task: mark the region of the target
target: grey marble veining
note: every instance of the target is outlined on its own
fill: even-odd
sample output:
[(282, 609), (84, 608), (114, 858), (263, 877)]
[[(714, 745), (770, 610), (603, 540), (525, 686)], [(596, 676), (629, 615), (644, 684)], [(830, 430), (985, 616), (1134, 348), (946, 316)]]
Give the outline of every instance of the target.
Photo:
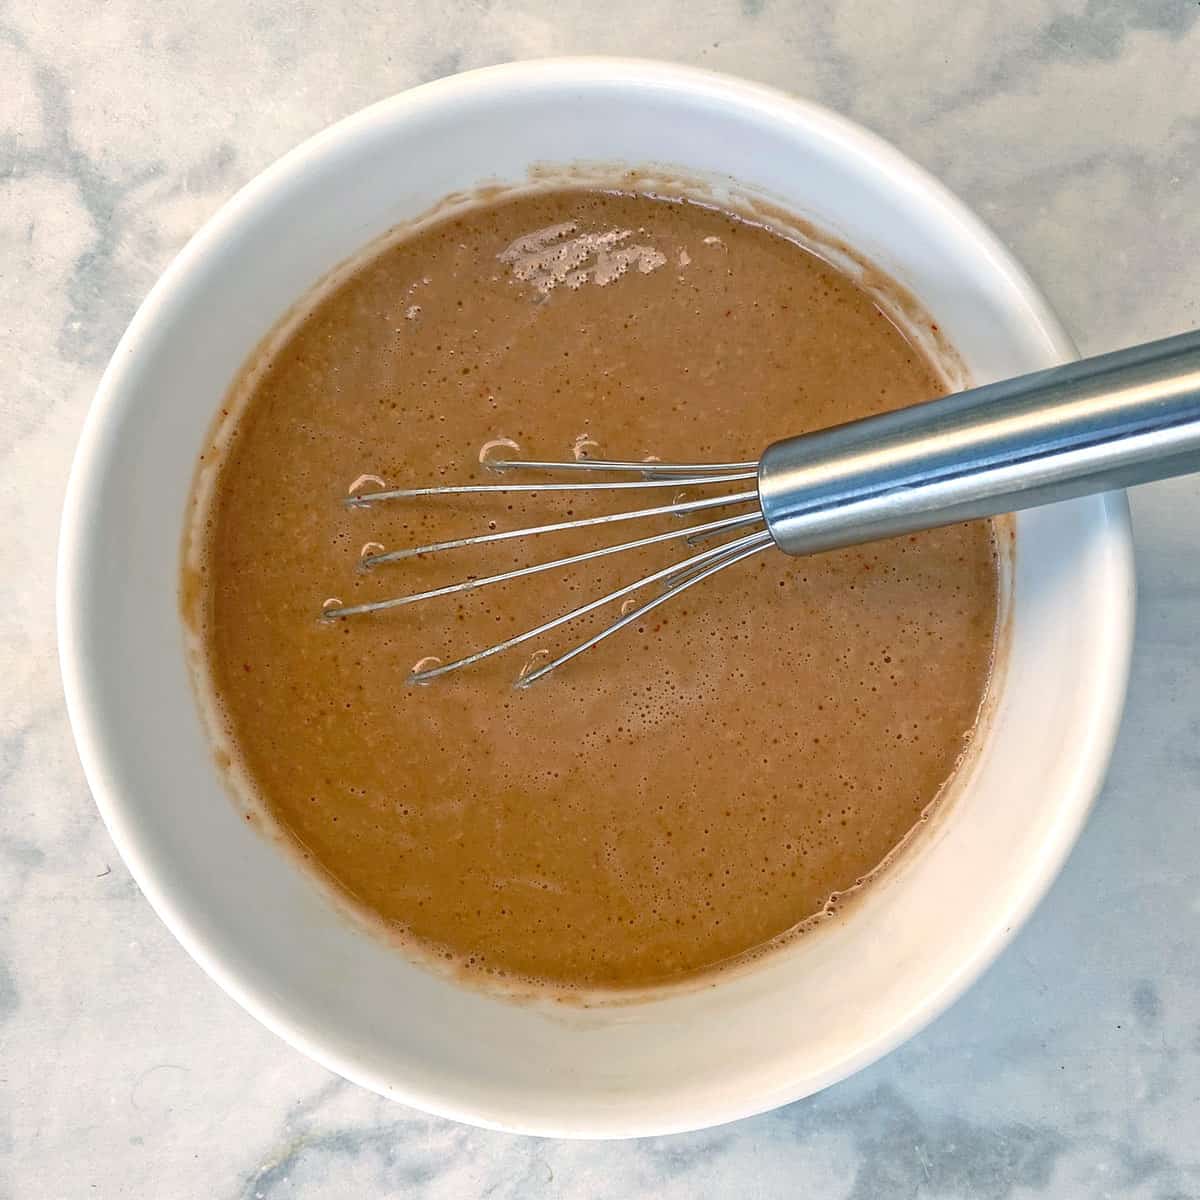
[(79, 425), (104, 362), (140, 299), (189, 234), (239, 185), (304, 136), (379, 97), (440, 74), (512, 58), (579, 52), (652, 54), (743, 74), (822, 101), (882, 132), (972, 202), (1029, 265), (1084, 350), (1095, 352), (1200, 324), (1200, 7), (1191, 0), (928, 0), (920, 5), (782, 0), (608, 0), (286, 2), (279, 0), (110, 1), (18, 0), (0, 6), (0, 1198), (15, 1200), (97, 1197), (252, 1200), (499, 1197), (696, 1198), (1124, 1197), (1177, 1200), (1200, 1193), (1200, 483), (1180, 480), (1135, 494), (1141, 600), (1132, 691), (1109, 781), (1080, 844), (1048, 899), (1000, 962), (941, 1020), (883, 1062), (808, 1102), (707, 1133), (617, 1144), (540, 1141), (480, 1132), (391, 1105), (331, 1077), (268, 1034), (203, 977), (155, 918), (115, 854), (87, 795), (64, 715), (53, 642), (53, 559), (62, 488)]

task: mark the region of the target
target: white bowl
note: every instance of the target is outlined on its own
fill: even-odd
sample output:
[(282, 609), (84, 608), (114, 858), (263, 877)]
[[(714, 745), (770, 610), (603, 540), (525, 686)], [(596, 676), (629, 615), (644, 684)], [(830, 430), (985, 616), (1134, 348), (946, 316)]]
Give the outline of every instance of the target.
[(1007, 659), (986, 736), (957, 799), (845, 918), (740, 976), (647, 1003), (580, 1011), (507, 1001), (455, 986), (355, 927), (293, 859), (248, 826), (223, 790), (193, 700), (176, 601), (180, 538), (193, 466), (220, 398), (253, 346), (316, 280), (390, 227), (486, 180), (521, 181), (536, 163), (666, 164), (686, 174), (767, 197), (841, 237), (911, 289), (942, 327), (977, 382), (1043, 367), (1073, 354), (1059, 323), (1005, 249), (959, 202), (885, 143), (825, 111), (763, 87), (675, 66), (624, 60), (566, 60), (509, 65), (438, 81), (376, 105), (308, 141), (248, 185), (202, 229), (159, 281), (120, 342), (87, 418), (69, 485), (61, 536), (58, 588), (60, 652), (69, 710), (87, 776), (111, 835), (151, 903), (189, 952), (222, 987), (280, 1036), (338, 1073), (390, 1097), (467, 1122), (542, 1135), (609, 1137), (681, 1131), (727, 1121), (808, 1095), (874, 1060), (942, 1011), (992, 960), (1047, 888), (1079, 832), (1106, 766), (1125, 690), (1134, 605), (1128, 510), (1121, 495), (1075, 501), (1018, 518)]

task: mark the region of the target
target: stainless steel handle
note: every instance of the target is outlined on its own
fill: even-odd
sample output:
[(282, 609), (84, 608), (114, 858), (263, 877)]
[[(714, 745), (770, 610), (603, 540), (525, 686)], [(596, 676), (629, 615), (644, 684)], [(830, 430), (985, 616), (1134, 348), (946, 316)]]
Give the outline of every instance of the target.
[(1200, 330), (961, 392), (923, 404), (775, 443), (761, 456), (758, 479), (759, 497), (767, 525), (778, 546), (790, 554), (805, 554), (1040, 505), (1200, 470)]

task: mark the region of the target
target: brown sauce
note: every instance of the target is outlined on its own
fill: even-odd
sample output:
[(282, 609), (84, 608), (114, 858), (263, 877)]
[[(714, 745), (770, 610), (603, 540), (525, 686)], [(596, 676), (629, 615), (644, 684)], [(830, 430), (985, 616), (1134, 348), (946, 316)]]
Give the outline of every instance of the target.
[(613, 618), (610, 611), (423, 688), (405, 683), (417, 659), (461, 657), (687, 554), (673, 544), (374, 616), (320, 621), (321, 602), (333, 596), (348, 604), (427, 588), (669, 528), (651, 521), (581, 536), (553, 535), (356, 571), (365, 542), (395, 547), (661, 501), (661, 494), (605, 501), (548, 494), (344, 507), (348, 485), (366, 472), (397, 486), (495, 480), (477, 461), (483, 443), (509, 437), (531, 458), (656, 456), (681, 461), (752, 459), (773, 439), (925, 399), (943, 390), (933, 369), (854, 282), (791, 241), (733, 216), (688, 203), (587, 190), (509, 198), (439, 223), (384, 250), (315, 304), (253, 382), (221, 464), (202, 539), (200, 630), (223, 725), (264, 807), (341, 892), (412, 945), (481, 974), (572, 987), (631, 988), (702, 972), (781, 938), (869, 874), (911, 830), (953, 772), (976, 721), (990, 670), (998, 601), (991, 529), (983, 522), (801, 560), (772, 550), (710, 579), (525, 692), (509, 687), (534, 648), (561, 651)]

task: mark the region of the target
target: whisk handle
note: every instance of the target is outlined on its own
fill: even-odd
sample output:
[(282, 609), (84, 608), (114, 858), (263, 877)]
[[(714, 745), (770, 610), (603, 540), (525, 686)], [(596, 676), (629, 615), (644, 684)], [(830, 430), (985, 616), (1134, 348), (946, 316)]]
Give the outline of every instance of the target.
[(919, 405), (774, 443), (761, 457), (758, 476), (759, 497), (768, 528), (780, 548), (791, 554), (810, 553), (1036, 506), (1200, 470), (1200, 330), (964, 391)]

